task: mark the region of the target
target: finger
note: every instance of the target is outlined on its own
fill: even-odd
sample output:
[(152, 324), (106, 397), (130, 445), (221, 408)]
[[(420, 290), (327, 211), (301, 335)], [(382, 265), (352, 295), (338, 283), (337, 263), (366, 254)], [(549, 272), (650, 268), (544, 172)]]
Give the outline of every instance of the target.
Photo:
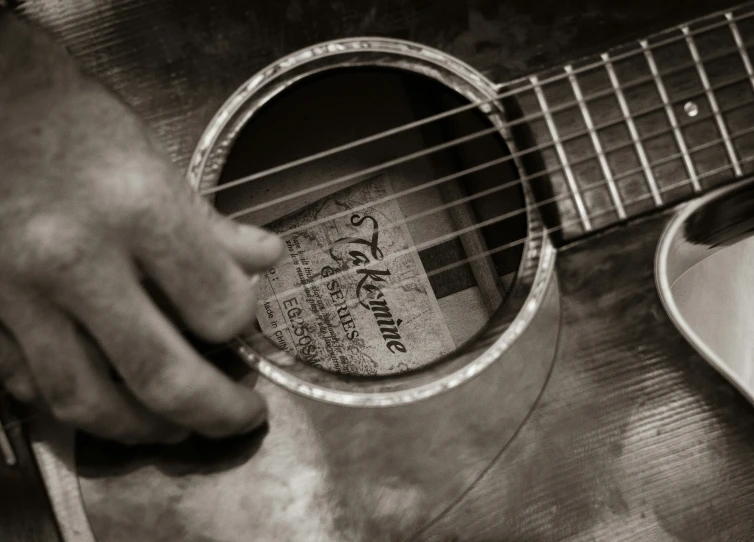
[(216, 236), (226, 249), (247, 272), (256, 273), (265, 271), (277, 263), (284, 251), (284, 243), (278, 236), (271, 232), (255, 226), (241, 223), (224, 217), (213, 208), (204, 200), (198, 198), (197, 205), (205, 207), (205, 211), (211, 223)]
[(1, 309), (5, 319), (12, 323), (11, 328), (23, 351), (41, 397), (55, 417), (61, 421), (101, 437), (130, 443), (141, 442), (173, 442), (186, 436), (186, 432), (152, 414), (116, 385), (109, 377), (106, 366), (93, 345), (87, 346), (72, 320), (57, 308), (33, 295), (17, 295)]
[(278, 236), (266, 230), (251, 225), (243, 224), (218, 216), (213, 222), (213, 227), (217, 237), (236, 260), (247, 272), (263, 272), (275, 265), (281, 258), (284, 248), (284, 243)]
[(266, 406), (260, 395), (250, 388), (232, 381), (198, 355), (188, 344), (171, 323), (156, 307), (124, 263), (115, 259), (99, 262), (91, 269), (86, 281), (74, 281), (75, 287), (67, 289), (60, 299), (86, 325), (133, 394), (150, 409), (166, 419), (210, 437), (216, 437), (251, 431), (263, 423), (266, 417)]
[(33, 403), (38, 398), (36, 387), (23, 355), (18, 345), (13, 337), (7, 329), (0, 322), (0, 380), (8, 391), (19, 401), (27, 403)]
[(138, 229), (131, 239), (131, 249), (148, 276), (153, 279), (175, 307), (183, 321), (196, 333), (207, 340), (221, 342), (229, 339), (236, 335), (253, 320), (256, 310), (255, 281), (251, 280), (215, 235), (210, 222), (204, 213), (198, 211), (187, 191), (177, 190), (172, 202), (160, 209), (151, 209), (148, 217), (141, 220)]

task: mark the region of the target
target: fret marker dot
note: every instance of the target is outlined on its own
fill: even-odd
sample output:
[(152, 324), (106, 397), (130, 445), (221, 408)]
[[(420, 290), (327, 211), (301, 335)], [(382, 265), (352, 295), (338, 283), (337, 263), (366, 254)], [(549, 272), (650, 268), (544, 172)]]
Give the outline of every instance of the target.
[(684, 110), (686, 114), (690, 117), (695, 117), (698, 115), (699, 111), (698, 107), (695, 102), (689, 101), (684, 106)]

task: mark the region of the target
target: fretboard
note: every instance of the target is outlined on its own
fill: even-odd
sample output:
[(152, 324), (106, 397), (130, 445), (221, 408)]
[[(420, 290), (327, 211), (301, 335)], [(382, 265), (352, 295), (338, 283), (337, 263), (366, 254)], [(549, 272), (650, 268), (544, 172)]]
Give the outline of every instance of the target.
[(510, 86), (526, 126), (512, 130), (530, 141), (529, 148), (520, 149), (525, 173), (543, 208), (555, 205), (565, 241), (662, 207), (674, 204), (754, 172), (754, 5), (748, 4), (662, 32), (640, 42), (515, 82)]

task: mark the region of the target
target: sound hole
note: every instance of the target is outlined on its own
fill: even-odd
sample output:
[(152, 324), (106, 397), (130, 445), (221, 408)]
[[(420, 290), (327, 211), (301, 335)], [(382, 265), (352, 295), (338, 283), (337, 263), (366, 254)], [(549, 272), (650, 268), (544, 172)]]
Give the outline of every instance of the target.
[[(474, 109), (253, 180), (217, 194), (215, 204), (224, 214), (245, 213), (237, 219), (266, 227), (283, 235), (287, 250), (281, 263), (261, 278), (257, 336), (249, 338), (272, 359), (284, 364), (283, 352), (322, 370), (353, 376), (387, 376), (420, 369), (448, 355), (480, 333), (511, 290), (522, 255), (527, 226), (523, 193), (508, 149), (497, 131), (431, 153), (426, 150), (494, 127), (484, 114)], [(242, 129), (231, 149), (219, 180), (222, 184), (467, 104), (468, 100), (433, 79), (406, 71), (377, 68), (335, 69), (298, 82), (263, 106)], [(416, 153), (422, 155), (393, 165), (382, 165)]]

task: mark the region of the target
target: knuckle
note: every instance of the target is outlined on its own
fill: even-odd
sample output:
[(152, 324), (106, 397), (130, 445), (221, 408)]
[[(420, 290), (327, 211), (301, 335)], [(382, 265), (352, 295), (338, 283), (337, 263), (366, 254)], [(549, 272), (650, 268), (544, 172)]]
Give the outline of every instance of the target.
[(192, 388), (183, 376), (172, 368), (180, 365), (168, 359), (163, 358), (159, 364), (143, 364), (129, 371), (128, 378), (128, 383), (133, 392), (146, 404), (154, 410), (172, 419), (179, 418), (191, 411), (195, 400), (195, 393), (192, 392)]
[(11, 367), (6, 366), (4, 367), (0, 366), (0, 382), (2, 382), (7, 390), (11, 392), (18, 400), (25, 402), (31, 402), (36, 396), (36, 390), (32, 379), (28, 373), (18, 365)]
[(22, 238), (24, 250), (18, 252), (23, 256), (17, 260), (21, 271), (31, 272), (43, 280), (58, 280), (62, 276), (67, 276), (77, 273), (79, 269), (86, 265), (90, 256), (96, 249), (97, 245), (95, 237), (76, 219), (68, 217), (52, 216), (40, 214), (32, 219), (26, 224)]
[(161, 336), (151, 337), (147, 335), (143, 337), (138, 347), (128, 351), (122, 350), (115, 360), (118, 369), (124, 380), (127, 387), (144, 402), (158, 401), (175, 380), (181, 378), (180, 372), (173, 370), (173, 366), (180, 366), (181, 360), (169, 343), (165, 342)]
[(134, 174), (132, 182), (124, 183), (124, 190), (128, 190), (119, 197), (120, 204), (118, 210), (121, 221), (127, 223), (139, 223), (145, 220), (144, 227), (152, 227), (160, 216), (160, 201), (165, 198), (160, 197), (161, 192), (151, 179), (147, 178), (152, 176)]
[[(182, 202), (176, 189), (169, 180), (173, 176), (162, 160), (146, 152), (140, 162), (129, 167), (129, 171), (124, 172), (129, 181), (119, 184), (113, 211), (116, 222), (123, 229), (137, 236), (136, 242), (144, 242), (147, 238), (151, 243), (178, 228), (179, 208)], [(148, 237), (142, 237), (146, 233)]]

